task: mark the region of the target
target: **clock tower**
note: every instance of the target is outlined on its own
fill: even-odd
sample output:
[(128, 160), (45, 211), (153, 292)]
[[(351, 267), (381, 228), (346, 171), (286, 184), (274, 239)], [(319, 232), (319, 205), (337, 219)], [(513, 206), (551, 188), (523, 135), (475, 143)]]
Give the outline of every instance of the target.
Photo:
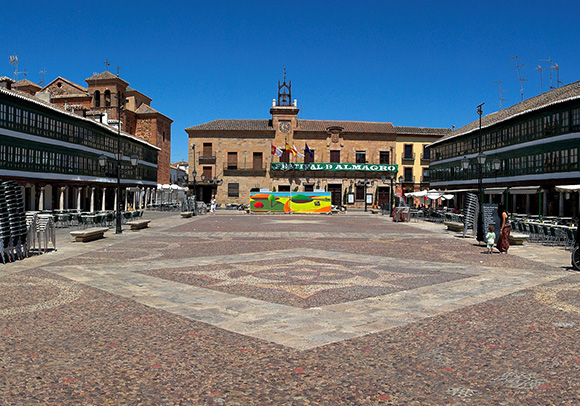
[(282, 85), (278, 80), (278, 92), (277, 99), (273, 100), (270, 112), (272, 116), (272, 125), (276, 132), (274, 141), (274, 145), (284, 146), (286, 142), (292, 147), (293, 141), (293, 135), (294, 131), (297, 126), (297, 117), (299, 110), (297, 107), (297, 100), (292, 100), (291, 91), (291, 80), (286, 84), (286, 71), (284, 67), (284, 75)]

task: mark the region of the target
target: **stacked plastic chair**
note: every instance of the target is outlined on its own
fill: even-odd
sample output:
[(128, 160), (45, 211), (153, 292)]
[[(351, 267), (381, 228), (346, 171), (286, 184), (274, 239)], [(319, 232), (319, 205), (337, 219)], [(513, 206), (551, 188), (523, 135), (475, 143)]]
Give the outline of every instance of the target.
[(6, 188), (4, 184), (0, 183), (0, 254), (3, 263), (10, 262), (10, 257), (9, 250), (11, 233), (10, 235), (10, 223), (9, 219), (8, 206), (6, 198)]
[(24, 202), (21, 190), (17, 183), (13, 181), (7, 181), (3, 183), (5, 190), (5, 197), (7, 204), (9, 223), (10, 239), (8, 247), (10, 260), (21, 259), (25, 258), (29, 254), (27, 243), (27, 233), (26, 214), (24, 208)]
[(31, 212), (26, 212), (26, 221), (28, 232), (27, 236), (28, 246), (28, 252), (32, 252), (36, 251), (37, 235), (36, 228), (37, 230), (37, 216), (38, 212), (34, 211), (29, 211)]

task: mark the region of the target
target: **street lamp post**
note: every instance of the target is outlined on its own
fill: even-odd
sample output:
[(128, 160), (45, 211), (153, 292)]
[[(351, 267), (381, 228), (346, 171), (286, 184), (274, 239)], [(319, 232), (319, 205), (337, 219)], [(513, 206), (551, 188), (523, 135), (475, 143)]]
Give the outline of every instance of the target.
[(196, 178), (197, 174), (196, 167), (195, 144), (192, 145), (193, 157), (193, 169), (192, 173), (193, 181), (193, 205), (194, 203), (193, 212), (193, 216), (197, 216), (197, 196), (196, 185), (197, 181)]
[(477, 158), (478, 166), (478, 188), (480, 203), (480, 207), (478, 219), (477, 230), (477, 234), (476, 239), (480, 242), (484, 241), (483, 220), (483, 189), (482, 185), (483, 177), (483, 166), (486, 160), (486, 156), (482, 152), (482, 135), (481, 130), (482, 110), (482, 106), (486, 103), (483, 103), (477, 106), (477, 113), (479, 116), (479, 131), (478, 154)]
[[(121, 174), (133, 170), (137, 165), (139, 159), (137, 155), (133, 155), (130, 157), (131, 167), (124, 170), (121, 167), (121, 162), (123, 158), (121, 150), (121, 110), (124, 104), (124, 100), (122, 100), (120, 92), (119, 91), (116, 97), (118, 102), (117, 105), (117, 150), (115, 156), (115, 170), (117, 179), (116, 186), (117, 203), (116, 212), (116, 234), (122, 234), (122, 217), (121, 184)], [(101, 155), (98, 159), (100, 167), (104, 169), (107, 163), (107, 156)]]

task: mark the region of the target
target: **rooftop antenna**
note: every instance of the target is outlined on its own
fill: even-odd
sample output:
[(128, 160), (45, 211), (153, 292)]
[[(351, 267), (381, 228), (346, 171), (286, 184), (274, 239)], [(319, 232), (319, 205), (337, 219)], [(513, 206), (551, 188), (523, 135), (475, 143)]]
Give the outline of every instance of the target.
[(541, 93), (543, 93), (543, 75), (542, 73), (543, 69), (540, 64), (539, 66), (538, 64), (538, 67), (534, 69), (540, 72), (541, 84)]
[(106, 71), (108, 71), (108, 69), (110, 65), (110, 62), (107, 58), (106, 61), (104, 63)]
[(539, 61), (544, 61), (549, 63), (550, 77), (550, 90), (554, 88), (553, 86), (552, 75), (553, 66), (552, 65), (553, 60), (549, 57), (547, 58), (549, 59), (541, 60)]
[[(522, 78), (520, 68), (526, 65), (524, 64), (519, 64), (518, 58), (519, 57), (515, 56), (514, 57), (507, 59), (509, 60), (513, 60), (514, 58), (516, 62), (516, 66), (509, 69), (516, 69), (517, 67), (518, 76), (520, 84), (521, 100), (522, 102), (524, 99), (524, 91), (522, 83), (523, 81), (527, 81), (527, 79)], [(500, 97), (501, 99), (501, 95), (500, 93)], [(500, 109), (501, 111), (501, 107), (500, 105)], [(501, 101), (500, 104), (501, 106)]]
[(559, 80), (559, 65), (556, 63), (554, 67), (554, 68), (557, 72), (557, 86), (558, 88), (560, 84), (562, 84), (564, 83)]
[(20, 72), (18, 72), (18, 55), (16, 54), (9, 56), (9, 63), (14, 66), (14, 79), (16, 82), (17, 76)]
[(116, 66), (117, 73), (117, 77), (119, 77), (120, 72), (120, 68), (121, 69), (119, 65)]
[(40, 83), (39, 83), (41, 87), (44, 87), (44, 78), (46, 71), (47, 70), (43, 69), (39, 72), (42, 76), (41, 75), (41, 79)]
[(502, 90), (501, 85), (501, 81), (495, 81), (491, 83), (495, 83), (499, 84), (499, 110), (502, 110), (502, 101), (507, 101), (507, 99), (502, 98), (502, 93), (506, 90)]

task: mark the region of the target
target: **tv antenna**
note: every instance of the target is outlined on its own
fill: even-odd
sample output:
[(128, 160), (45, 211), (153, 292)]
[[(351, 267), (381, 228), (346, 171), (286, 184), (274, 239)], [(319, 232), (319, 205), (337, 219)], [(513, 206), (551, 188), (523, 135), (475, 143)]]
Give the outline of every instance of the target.
[(541, 86), (541, 93), (543, 93), (543, 75), (542, 73), (543, 69), (541, 65), (539, 65), (534, 69), (540, 72)]
[(46, 71), (47, 70), (43, 69), (39, 72), (42, 76), (41, 75), (41, 79), (40, 83), (39, 83), (41, 87), (44, 87), (44, 78)]
[(558, 88), (560, 84), (562, 84), (564, 83), (559, 80), (559, 65), (556, 63), (554, 66), (555, 71), (556, 69), (557, 75), (557, 86)]
[(18, 55), (16, 54), (12, 54), (14, 55), (9, 56), (9, 63), (14, 66), (14, 70), (13, 72), (15, 82), (17, 79), (18, 74), (22, 72), (19, 72), (18, 69)]
[[(520, 68), (526, 65), (524, 64), (519, 64), (518, 56), (515, 56), (507, 60), (513, 60), (515, 59), (516, 63), (516, 66), (509, 69), (516, 69), (517, 67), (518, 76), (520, 84), (521, 100), (522, 102), (524, 99), (524, 91), (522, 82), (527, 81), (527, 79), (522, 78)], [(501, 109), (501, 100), (500, 102), (500, 111)], [(501, 92), (500, 94), (500, 100), (501, 98)]]
[(110, 65), (110, 62), (107, 58), (106, 61), (104, 63), (106, 71), (108, 71), (108, 69)]
[(501, 81), (495, 81), (491, 83), (495, 83), (499, 84), (499, 110), (502, 110), (502, 101), (507, 101), (507, 99), (502, 98), (502, 93), (506, 90), (502, 90), (501, 85)]
[(549, 63), (550, 77), (550, 90), (553, 89), (554, 89), (553, 84), (553, 77), (552, 72), (554, 69), (553, 65), (552, 64), (553, 61), (549, 56), (548, 59), (542, 60), (539, 61), (544, 61)]
[(116, 66), (117, 76), (118, 78), (119, 76), (121, 67), (118, 65)]

